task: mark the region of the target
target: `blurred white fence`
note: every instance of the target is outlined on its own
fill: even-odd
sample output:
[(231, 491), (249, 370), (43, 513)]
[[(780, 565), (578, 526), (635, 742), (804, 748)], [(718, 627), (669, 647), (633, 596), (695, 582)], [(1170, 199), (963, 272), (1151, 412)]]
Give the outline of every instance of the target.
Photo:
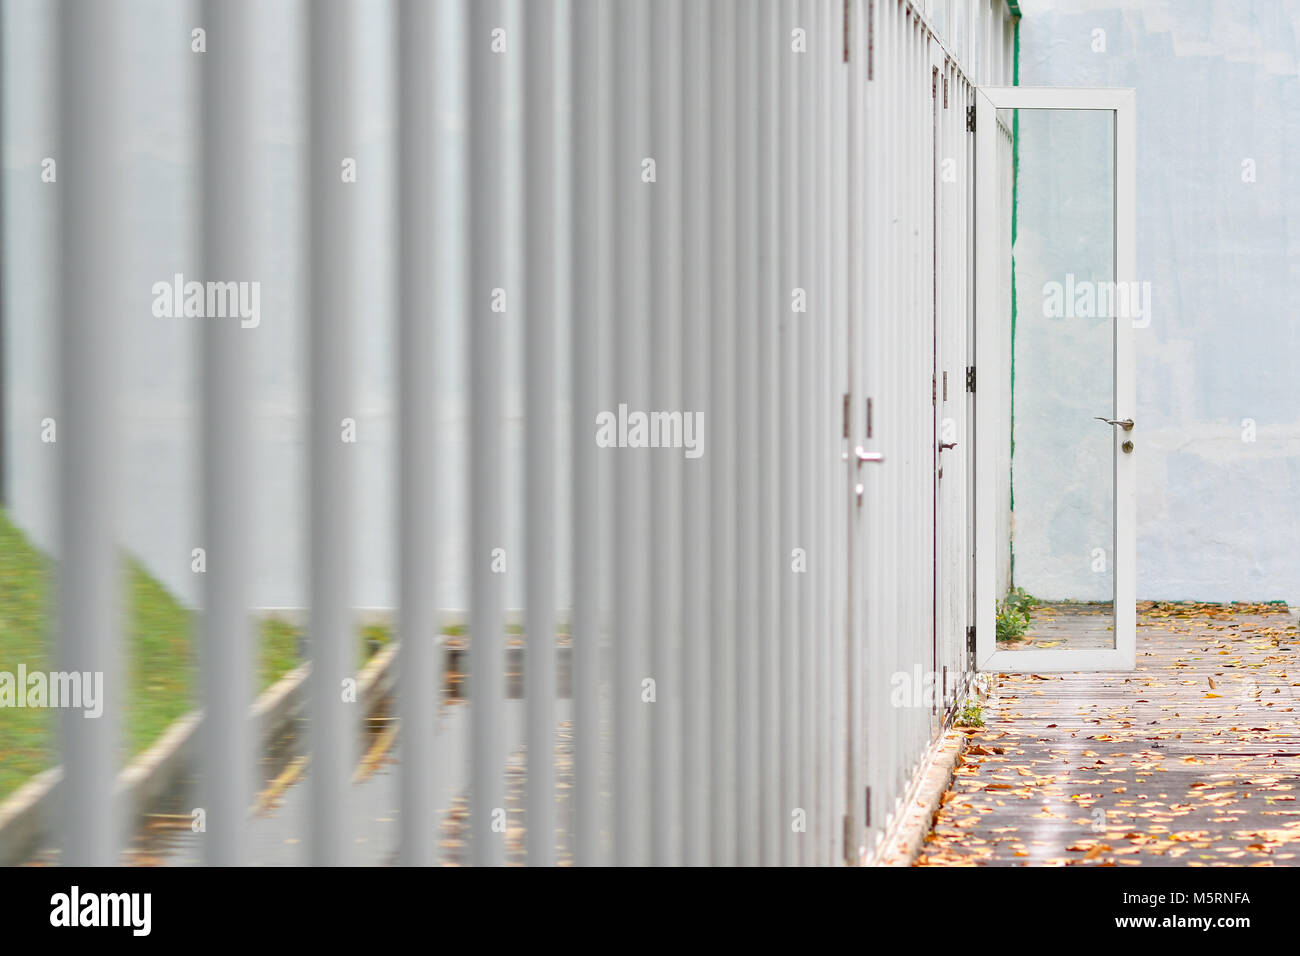
[[(398, 257), (396, 493), (402, 859), (436, 863), (440, 768), (434, 740), (445, 661), (439, 644), (437, 499), (451, 486), (437, 452), (441, 422), (434, 356), (459, 342), (468, 385), (464, 563), (468, 580), (471, 861), (496, 865), (506, 860), (506, 577), (523, 575), (528, 863), (837, 864), (868, 860), (967, 679), (971, 551), (973, 138), (966, 127), (972, 84), (1011, 84), (1014, 20), (1004, 1), (907, 3), (896, 0), (473, 0), (462, 11), (467, 123), (464, 236), (440, 228), (450, 171), (436, 149), (437, 0), (397, 0), (393, 50), (399, 106), (394, 167), (364, 174), (393, 177)], [(348, 797), (359, 719), (340, 688), (354, 676), (357, 456), (340, 434), (356, 413), (356, 345), (366, 318), (351, 309), (359, 196), (347, 174), (358, 133), (355, 0), (317, 0), (303, 7), (311, 135), (304, 169), (309, 463), (301, 492), (308, 517), (311, 681), (310, 861), (350, 862)], [(123, 489), (114, 477), (113, 248), (121, 211), (111, 163), (124, 45), (119, 0), (65, 0), (60, 28), (63, 218), (62, 393), (60, 667), (120, 675), (111, 518)], [(205, 719), (200, 791), (211, 863), (247, 862), (246, 809), (252, 802), (250, 516), (258, 476), (245, 470), (249, 423), (242, 328), (206, 320), (196, 393), (202, 396), (201, 533), (208, 549), (201, 641)], [(257, 219), (251, 198), (249, 42), (258, 13), (253, 0), (206, 0), (195, 9), (208, 41), (201, 70), (203, 259), (213, 278), (246, 279), (241, 255)], [(60, 827), (67, 862), (113, 862), (122, 836), (110, 790), (121, 705), (98, 721), (67, 720), (60, 726), (68, 796)], [(506, 443), (506, 348), (523, 335), (524, 447)], [(465, 308), (453, 311), (431, 265), (448, 243), (465, 248)], [(572, 657), (571, 708), (556, 701), (557, 654)], [(522, 522), (523, 554), (504, 547), (509, 515)], [(559, 569), (567, 569), (571, 595), (557, 595)], [(507, 278), (512, 255), (524, 263), (518, 283)], [(521, 109), (506, 109), (518, 81)]]

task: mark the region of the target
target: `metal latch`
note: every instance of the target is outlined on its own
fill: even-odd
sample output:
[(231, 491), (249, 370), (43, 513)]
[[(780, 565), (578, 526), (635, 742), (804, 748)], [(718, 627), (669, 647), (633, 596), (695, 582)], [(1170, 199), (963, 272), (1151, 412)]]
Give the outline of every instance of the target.
[[(854, 450), (859, 476), (861, 467), (865, 463), (884, 463), (884, 457), (882, 452), (868, 452), (860, 444)], [(859, 480), (855, 488), (858, 506), (861, 506), (864, 493), (864, 483)]]

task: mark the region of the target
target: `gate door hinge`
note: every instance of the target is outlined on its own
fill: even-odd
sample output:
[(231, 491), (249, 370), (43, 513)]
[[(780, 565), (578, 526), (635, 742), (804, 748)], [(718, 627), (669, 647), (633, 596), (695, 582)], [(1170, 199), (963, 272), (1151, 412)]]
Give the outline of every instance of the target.
[(976, 131), (976, 110), (974, 105), (967, 107), (967, 131), (972, 133)]
[(844, 63), (850, 62), (850, 0), (844, 0), (842, 8), (842, 22), (843, 44), (842, 54)]
[(976, 629), (975, 625), (968, 625), (966, 629), (967, 648), (970, 653), (974, 653), (976, 644)]
[(966, 391), (974, 393), (976, 389), (976, 371), (975, 366), (968, 366), (966, 369)]

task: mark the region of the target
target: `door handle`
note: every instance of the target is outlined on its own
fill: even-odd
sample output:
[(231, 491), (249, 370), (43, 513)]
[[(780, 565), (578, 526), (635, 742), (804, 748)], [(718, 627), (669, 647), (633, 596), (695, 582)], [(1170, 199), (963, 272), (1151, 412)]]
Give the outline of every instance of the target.
[(1099, 416), (1095, 416), (1096, 419), (1112, 426), (1119, 425), (1126, 431), (1131, 431), (1136, 423), (1131, 418), (1122, 420), (1112, 420)]
[[(868, 452), (860, 445), (855, 447), (854, 452), (858, 473), (864, 463), (870, 463), (879, 464), (884, 462), (884, 454), (879, 452)], [(865, 490), (865, 486), (862, 481), (858, 481), (855, 486), (855, 492), (858, 506), (861, 507)]]
[(942, 442), (938, 445), (940, 450), (949, 450), (954, 448), (957, 446), (957, 442)]

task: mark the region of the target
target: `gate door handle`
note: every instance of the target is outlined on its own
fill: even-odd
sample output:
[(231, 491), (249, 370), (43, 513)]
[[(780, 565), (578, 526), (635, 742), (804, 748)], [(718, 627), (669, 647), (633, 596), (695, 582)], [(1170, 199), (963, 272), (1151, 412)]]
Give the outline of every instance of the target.
[[(860, 445), (855, 447), (854, 453), (859, 474), (861, 467), (864, 463), (884, 463), (884, 453), (876, 452), (868, 452)], [(855, 485), (855, 490), (858, 506), (861, 507), (865, 489), (864, 484), (860, 481)]]
[(1112, 420), (1099, 416), (1095, 416), (1096, 419), (1112, 426), (1119, 425), (1126, 431), (1131, 431), (1136, 423), (1131, 418), (1122, 420)]

